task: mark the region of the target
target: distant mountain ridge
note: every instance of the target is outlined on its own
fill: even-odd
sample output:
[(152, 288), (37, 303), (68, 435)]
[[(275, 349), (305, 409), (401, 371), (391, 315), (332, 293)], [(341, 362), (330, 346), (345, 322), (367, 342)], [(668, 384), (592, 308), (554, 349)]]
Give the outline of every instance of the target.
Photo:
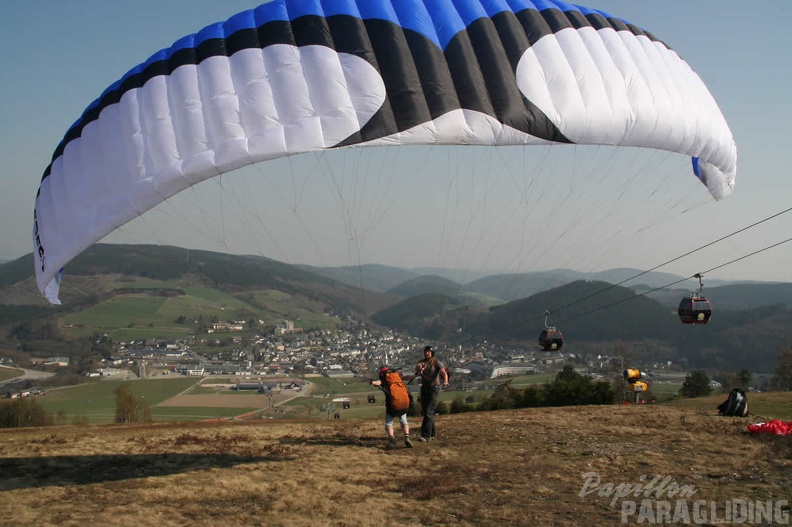
[[(334, 305), (342, 309), (366, 315), (394, 303), (399, 298), (384, 293), (370, 292), (361, 300), (360, 289), (296, 267), (261, 256), (244, 256), (155, 245), (133, 245), (95, 244), (76, 257), (69, 265), (64, 275), (61, 296), (66, 309), (77, 297), (104, 292), (95, 290), (75, 292), (68, 287), (69, 282), (86, 276), (125, 275), (164, 281), (175, 280), (190, 275), (195, 280), (208, 286), (228, 291), (240, 291), (254, 289), (273, 289), (292, 294), (299, 294)], [(0, 288), (8, 288), (18, 283), (33, 280), (33, 266), (32, 253), (0, 266)], [(39, 294), (30, 292), (29, 304), (41, 305), (45, 303)]]
[(417, 278), (422, 274), (414, 271), (380, 264), (365, 264), (358, 266), (334, 267), (317, 267), (308, 265), (298, 264), (294, 267), (355, 287), (359, 287), (370, 291), (385, 292), (409, 280)]
[[(644, 273), (628, 268), (586, 274), (564, 269), (537, 272), (487, 276), (462, 285), (437, 272), (427, 275), (385, 265), (369, 265), (336, 269), (291, 265), (259, 256), (234, 255), (154, 245), (121, 245), (95, 244), (78, 257), (67, 267), (63, 291), (64, 306), (55, 310), (46, 305), (33, 284), (32, 254), (0, 266), (0, 323), (53, 315), (64, 309), (79, 310), (112, 294), (129, 294), (117, 285), (129, 277), (184, 283), (185, 277), (192, 283), (247, 297), (251, 291), (274, 290), (299, 296), (339, 314), (348, 313), (393, 328), (402, 329), (423, 338), (449, 342), (486, 341), (532, 347), (544, 322), (543, 313), (550, 311), (549, 323), (563, 329), (571, 350), (605, 352), (617, 342), (630, 341), (648, 354), (683, 356), (693, 365), (772, 368), (772, 355), (792, 340), (792, 283), (726, 283), (708, 279), (704, 292), (713, 303), (713, 319), (707, 326), (691, 328), (680, 323), (675, 312), (680, 299), (689, 289), (657, 289), (681, 279), (666, 273)], [(616, 285), (639, 274), (638, 286)], [(356, 280), (358, 285), (344, 283), (341, 279)], [(593, 275), (614, 280), (592, 280)], [(135, 280), (127, 280), (133, 289)]]
[(388, 290), (389, 293), (395, 294), (400, 296), (407, 297), (422, 294), (429, 292), (445, 294), (451, 296), (456, 296), (463, 290), (463, 286), (449, 279), (440, 276), (424, 275), (403, 282)]
[[(302, 289), (343, 289), (345, 297), (365, 291), (372, 298), (381, 292), (388, 300), (376, 300), (373, 305), (382, 306), (394, 303), (394, 299), (426, 294), (443, 294), (472, 307), (491, 306), (515, 301), (577, 281), (599, 281), (622, 286), (654, 299), (669, 307), (677, 305), (681, 296), (698, 287), (694, 281), (684, 282), (684, 277), (655, 271), (647, 272), (629, 268), (621, 268), (591, 273), (584, 273), (568, 269), (489, 275), (464, 283), (455, 282), (450, 276), (467, 276), (462, 271), (451, 269), (408, 269), (376, 264), (330, 268), (287, 264), (261, 256), (235, 255), (157, 245), (130, 245), (96, 244), (72, 261), (66, 271), (66, 278), (83, 275), (124, 274), (167, 280), (191, 273), (210, 284), (226, 288), (279, 287), (287, 292)], [(730, 282), (719, 280), (706, 280), (704, 294), (712, 296), (714, 304), (724, 309), (751, 309), (774, 304), (792, 305), (792, 284), (765, 282)], [(0, 289), (32, 278), (32, 255), (28, 255), (0, 265)], [(676, 284), (672, 290), (668, 284)]]
[[(590, 273), (561, 268), (553, 270), (518, 273), (501, 273), (487, 272), (486, 276), (465, 282), (456, 281), (453, 277), (468, 276), (462, 270), (421, 268), (404, 269), (374, 264), (363, 264), (355, 267), (328, 268), (305, 266), (299, 267), (344, 283), (372, 291), (387, 292), (405, 297), (430, 293), (447, 294), (465, 302), (464, 297), (480, 295), (490, 300), (484, 304), (492, 305), (520, 299), (576, 281), (601, 281), (614, 285), (618, 284), (642, 294), (655, 289), (663, 289), (649, 295), (666, 305), (678, 305), (680, 297), (697, 289), (699, 284), (694, 280), (674, 274), (654, 271), (647, 272), (631, 268), (618, 268)], [(792, 284), (775, 282), (711, 280), (705, 279), (705, 293), (723, 293), (727, 299), (724, 307), (742, 309), (778, 303), (792, 305), (789, 292)], [(676, 284), (670, 289), (669, 284)]]
[[(96, 244), (70, 262), (65, 277), (108, 273), (125, 274), (167, 280), (192, 272), (209, 282), (224, 287), (280, 286), (292, 289), (296, 284), (333, 285), (403, 297), (432, 293), (456, 297), (481, 295), (490, 299), (490, 304), (514, 301), (576, 281), (597, 281), (620, 285), (642, 294), (646, 293), (666, 305), (672, 305), (679, 296), (697, 288), (698, 284), (674, 274), (625, 268), (588, 273), (565, 269), (519, 273), (489, 274), (468, 282), (459, 282), (452, 278), (468, 276), (462, 270), (418, 268), (407, 269), (377, 264), (341, 267), (321, 267), (287, 264), (261, 256), (236, 255), (158, 245)], [(745, 309), (774, 304), (790, 305), (791, 283), (729, 281), (706, 279), (704, 293), (719, 297), (718, 303), (730, 309)], [(0, 288), (32, 278), (32, 254), (0, 265)], [(668, 284), (676, 284), (672, 290)]]

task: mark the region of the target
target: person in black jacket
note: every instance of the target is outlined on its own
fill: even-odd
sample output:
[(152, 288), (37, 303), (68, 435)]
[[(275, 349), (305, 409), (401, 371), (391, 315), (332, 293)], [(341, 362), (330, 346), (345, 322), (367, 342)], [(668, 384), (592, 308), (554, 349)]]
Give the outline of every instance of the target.
[(422, 420), (420, 441), (425, 442), (431, 440), (436, 436), (435, 421), (435, 415), (439, 401), (439, 390), (448, 386), (448, 375), (445, 366), (436, 358), (433, 346), (425, 346), (424, 351), (424, 359), (416, 365), (415, 373), (422, 378), (421, 391)]

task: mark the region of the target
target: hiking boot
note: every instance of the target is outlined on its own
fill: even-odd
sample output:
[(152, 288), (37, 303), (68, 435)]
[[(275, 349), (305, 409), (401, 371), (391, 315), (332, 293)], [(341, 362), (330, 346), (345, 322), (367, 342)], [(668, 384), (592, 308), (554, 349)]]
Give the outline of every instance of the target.
[(391, 438), (386, 445), (385, 449), (387, 450), (391, 450), (396, 448), (396, 444), (394, 439), (392, 438)]
[(427, 442), (431, 439), (429, 437), (421, 436), (419, 439), (420, 442)]
[(404, 441), (406, 449), (407, 448), (411, 448), (413, 447), (412, 442), (411, 442), (409, 437), (405, 437)]

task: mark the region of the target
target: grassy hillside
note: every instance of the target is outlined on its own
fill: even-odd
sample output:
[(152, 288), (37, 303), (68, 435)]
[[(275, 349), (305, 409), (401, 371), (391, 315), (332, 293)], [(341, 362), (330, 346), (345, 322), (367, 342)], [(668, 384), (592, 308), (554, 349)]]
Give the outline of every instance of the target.
[[(61, 285), (61, 296), (65, 309), (81, 308), (81, 304), (92, 304), (120, 288), (135, 287), (134, 283), (128, 284), (118, 283), (127, 280), (147, 280), (214, 289), (228, 293), (263, 290), (276, 290), (330, 306), (339, 311), (363, 314), (381, 309), (394, 302), (396, 298), (365, 290), (359, 286), (350, 286), (288, 264), (258, 256), (235, 255), (155, 245), (126, 245), (94, 244), (70, 262), (64, 273)], [(0, 300), (0, 304), (17, 305), (42, 305), (42, 299), (33, 282), (32, 256), (27, 256), (0, 266)]]
[[(778, 514), (789, 514), (788, 489), (791, 447), (788, 438), (746, 434), (746, 425), (754, 419), (719, 418), (713, 411), (662, 405), (616, 406), (525, 409), (438, 417), (438, 440), (385, 452), (381, 417), (295, 420), (220, 421), (139, 425), (74, 426), (0, 430), (0, 525), (74, 526), (89, 525), (147, 526), (218, 525), (319, 526), (501, 526), (505, 525), (566, 526), (619, 525), (622, 520), (635, 525), (641, 500), (607, 494), (607, 485), (638, 485), (658, 476), (686, 489), (689, 496), (683, 505), (691, 509), (695, 500), (703, 500), (708, 515), (714, 506), (717, 516), (698, 523), (714, 524), (724, 517), (726, 501), (739, 499), (779, 506)], [(660, 515), (668, 502), (673, 512), (680, 498), (661, 491), (645, 501), (644, 514)], [(750, 397), (758, 405), (765, 393)]]
[[(122, 284), (128, 292), (117, 294), (93, 306), (61, 317), (65, 333), (76, 336), (83, 336), (95, 333), (106, 333), (116, 341), (154, 337), (181, 337), (196, 332), (195, 321), (200, 317), (209, 320), (261, 320), (266, 328), (280, 323), (285, 319), (292, 320), (298, 328), (321, 329), (336, 328), (340, 323), (339, 317), (322, 314), (322, 304), (313, 305), (310, 301), (275, 290), (264, 290), (241, 293), (232, 293), (205, 287), (191, 287), (186, 283), (170, 281), (165, 282), (145, 280), (131, 282), (127, 280), (112, 286), (119, 289)], [(169, 288), (180, 291), (175, 295), (163, 295), (158, 292)], [(176, 322), (181, 317), (186, 317), (183, 323)]]

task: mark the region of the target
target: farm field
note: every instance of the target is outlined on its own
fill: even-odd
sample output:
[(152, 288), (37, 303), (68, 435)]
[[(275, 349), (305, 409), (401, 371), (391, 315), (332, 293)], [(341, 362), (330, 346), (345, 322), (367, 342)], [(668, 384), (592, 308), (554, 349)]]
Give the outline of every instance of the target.
[[(86, 422), (92, 424), (112, 423), (115, 418), (115, 390), (123, 384), (128, 385), (134, 394), (149, 404), (153, 421), (177, 421), (228, 418), (251, 414), (281, 414), (271, 409), (300, 394), (292, 391), (284, 391), (270, 397), (250, 391), (231, 391), (230, 386), (241, 379), (235, 379), (233, 383), (228, 379), (185, 377), (171, 377), (130, 381), (100, 380), (81, 385), (50, 390), (47, 395), (37, 399), (43, 408), (61, 420)], [(225, 384), (213, 384), (221, 381)]]
[(109, 423), (114, 421), (115, 415), (115, 391), (121, 384), (127, 384), (135, 395), (144, 399), (152, 409), (152, 418), (156, 420), (160, 416), (156, 405), (194, 386), (199, 379), (182, 377), (181, 378), (138, 380), (132, 382), (100, 380), (86, 384), (49, 391), (47, 396), (37, 398), (43, 408), (54, 415), (61, 415), (64, 419), (71, 420), (78, 419), (92, 423)]

